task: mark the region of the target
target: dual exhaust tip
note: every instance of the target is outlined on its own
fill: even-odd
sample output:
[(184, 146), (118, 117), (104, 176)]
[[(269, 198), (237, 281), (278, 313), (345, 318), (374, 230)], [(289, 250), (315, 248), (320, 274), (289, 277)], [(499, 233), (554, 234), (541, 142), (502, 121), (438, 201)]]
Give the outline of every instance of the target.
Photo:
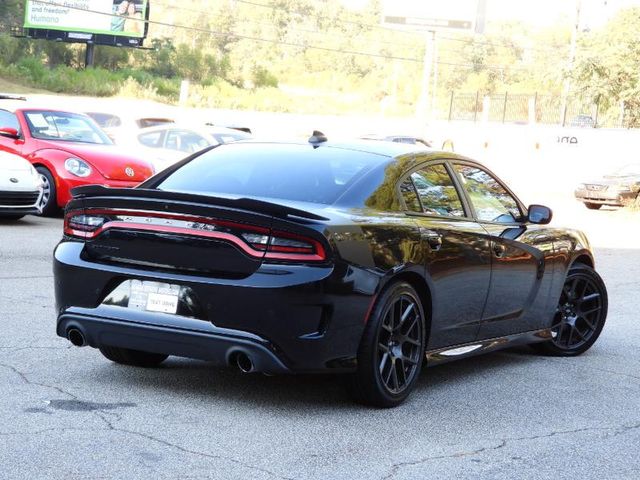
[(235, 364), (240, 371), (244, 373), (250, 373), (255, 371), (255, 367), (252, 360), (246, 353), (242, 352), (238, 352), (233, 354), (231, 358), (231, 365)]
[(69, 328), (67, 332), (67, 338), (73, 345), (78, 347), (82, 347), (87, 345), (86, 339), (82, 331), (76, 328)]
[[(242, 373), (250, 373), (255, 371), (255, 366), (251, 358), (245, 352), (235, 352), (231, 357), (230, 364), (236, 366)], [(67, 338), (74, 346), (81, 347), (88, 345), (86, 339), (83, 333), (79, 328), (68, 328), (67, 334)]]

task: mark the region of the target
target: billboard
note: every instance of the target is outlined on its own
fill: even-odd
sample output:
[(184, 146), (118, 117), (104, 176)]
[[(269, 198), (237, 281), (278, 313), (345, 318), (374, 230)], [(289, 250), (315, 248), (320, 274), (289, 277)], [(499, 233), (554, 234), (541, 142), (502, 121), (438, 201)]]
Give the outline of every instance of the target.
[(432, 0), (417, 1), (413, 0), (383, 0), (383, 23), (390, 26), (415, 30), (473, 30), (476, 26), (476, 22), (483, 23), (484, 11), (486, 7), (486, 0), (458, 0), (454, 1)]
[(148, 0), (63, 0), (26, 0), (24, 26), (30, 37), (113, 45), (130, 46), (141, 46), (147, 32), (147, 24), (143, 21), (148, 19), (149, 7)]

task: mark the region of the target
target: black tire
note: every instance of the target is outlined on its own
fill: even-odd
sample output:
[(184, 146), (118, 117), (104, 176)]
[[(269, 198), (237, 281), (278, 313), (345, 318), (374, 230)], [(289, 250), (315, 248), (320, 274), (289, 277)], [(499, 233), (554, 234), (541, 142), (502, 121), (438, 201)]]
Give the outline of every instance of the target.
[(414, 288), (406, 282), (396, 282), (384, 290), (379, 297), (367, 323), (360, 345), (357, 358), (357, 370), (348, 386), (355, 399), (361, 403), (384, 408), (394, 407), (404, 402), (414, 388), (422, 367), (426, 341), (424, 313), (420, 299)]
[(0, 214), (0, 220), (15, 221), (22, 219), (25, 215), (18, 214), (14, 215), (7, 214), (5, 215)]
[(606, 321), (608, 305), (608, 297), (605, 285), (598, 273), (591, 267), (581, 264), (574, 264), (569, 271), (551, 324), (552, 339), (532, 346), (542, 354), (554, 356), (577, 356), (587, 351), (595, 342), (601, 333)]
[(592, 203), (588, 202), (584, 202), (584, 204), (587, 209), (594, 210), (598, 210), (604, 205), (600, 204)]
[(98, 349), (108, 359), (116, 363), (125, 365), (149, 368), (157, 366), (167, 359), (168, 355), (140, 351), (116, 347), (103, 346)]
[(55, 180), (52, 174), (46, 167), (39, 166), (35, 168), (41, 176), (42, 179), (45, 186), (41, 204), (42, 210), (41, 216), (55, 216), (60, 210), (57, 204), (57, 192)]

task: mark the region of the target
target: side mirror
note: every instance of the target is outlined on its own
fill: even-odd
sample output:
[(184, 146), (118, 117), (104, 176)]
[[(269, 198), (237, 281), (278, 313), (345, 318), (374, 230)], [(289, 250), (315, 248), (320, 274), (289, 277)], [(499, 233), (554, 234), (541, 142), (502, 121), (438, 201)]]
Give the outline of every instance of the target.
[(552, 210), (548, 207), (541, 205), (534, 204), (529, 206), (528, 211), (528, 216), (527, 218), (528, 222), (536, 224), (547, 224), (551, 222), (553, 215)]
[(0, 127), (0, 135), (7, 137), (16, 139), (20, 138), (20, 136), (18, 130), (14, 128), (10, 127)]

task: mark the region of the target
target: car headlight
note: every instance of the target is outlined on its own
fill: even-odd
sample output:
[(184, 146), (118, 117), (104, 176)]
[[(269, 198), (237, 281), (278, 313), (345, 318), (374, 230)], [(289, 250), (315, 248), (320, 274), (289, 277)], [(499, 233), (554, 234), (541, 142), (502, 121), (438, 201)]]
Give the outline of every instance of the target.
[(86, 177), (90, 175), (92, 171), (90, 166), (82, 160), (74, 157), (71, 157), (66, 160), (64, 165), (66, 170), (70, 173), (76, 176), (81, 177)]

